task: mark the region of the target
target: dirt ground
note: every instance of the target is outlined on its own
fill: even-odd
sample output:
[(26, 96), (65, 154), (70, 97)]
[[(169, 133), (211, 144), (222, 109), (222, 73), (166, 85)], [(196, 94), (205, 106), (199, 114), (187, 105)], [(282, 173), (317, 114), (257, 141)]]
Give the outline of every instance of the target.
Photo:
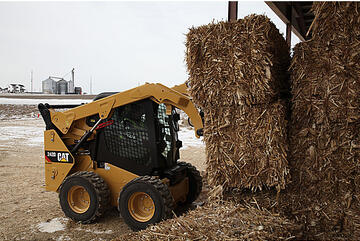
[[(35, 115), (31, 118), (25, 119), (0, 119), (0, 188), (1, 192), (0, 197), (0, 240), (110, 240), (117, 237), (126, 232), (132, 232), (123, 221), (116, 209), (109, 210), (105, 217), (93, 224), (84, 225), (73, 222), (65, 217), (60, 207), (58, 199), (58, 194), (53, 192), (46, 192), (44, 189), (44, 157), (42, 139), (44, 125), (41, 119)], [(196, 166), (201, 170), (205, 170), (205, 153), (203, 147), (188, 147), (181, 151), (182, 156), (181, 160), (189, 162)]]

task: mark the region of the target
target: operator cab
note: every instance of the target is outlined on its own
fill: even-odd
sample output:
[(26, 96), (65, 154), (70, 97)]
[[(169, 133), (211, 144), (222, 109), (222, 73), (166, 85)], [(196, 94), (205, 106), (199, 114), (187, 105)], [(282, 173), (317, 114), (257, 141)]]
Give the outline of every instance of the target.
[[(178, 122), (180, 118), (174, 107), (172, 107), (171, 114), (167, 116), (165, 104), (157, 104), (149, 98), (139, 101), (115, 108), (109, 116), (103, 123), (109, 123), (104, 127), (97, 130), (96, 140), (90, 144), (90, 153), (93, 160), (97, 162), (99, 168), (103, 168), (107, 163), (117, 166), (140, 176), (149, 175), (153, 176), (168, 177), (172, 183), (182, 178), (186, 174), (182, 167), (176, 165), (179, 158), (179, 150), (182, 146), (182, 142), (178, 140), (178, 135), (179, 127)], [(86, 119), (89, 127), (98, 120), (98, 116), (94, 115)]]

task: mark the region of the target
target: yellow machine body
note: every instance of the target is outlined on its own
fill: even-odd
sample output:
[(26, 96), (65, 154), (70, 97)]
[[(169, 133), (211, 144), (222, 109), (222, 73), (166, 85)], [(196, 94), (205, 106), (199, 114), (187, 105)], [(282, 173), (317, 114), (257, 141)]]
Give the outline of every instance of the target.
[[(189, 117), (195, 129), (195, 134), (198, 138), (198, 131), (203, 128), (203, 123), (198, 111), (187, 94), (185, 85), (176, 86), (172, 89), (160, 84), (146, 84), (141, 86), (122, 92), (61, 112), (49, 109), (52, 122), (62, 134), (61, 138), (55, 130), (45, 130), (44, 135), (45, 163), (45, 185), (47, 191), (59, 191), (59, 188), (66, 177), (78, 171), (87, 171), (94, 172), (101, 176), (109, 186), (111, 198), (111, 205), (117, 206), (119, 194), (124, 186), (132, 180), (139, 176), (135, 174), (113, 165), (107, 164), (105, 168), (96, 168), (95, 162), (91, 159), (90, 155), (73, 155), (67, 147), (68, 146), (81, 138), (91, 127), (86, 124), (86, 118), (97, 114), (101, 120), (105, 119), (111, 115), (113, 109), (130, 103), (149, 98), (153, 101), (159, 104), (165, 104), (167, 107), (167, 111), (171, 112), (171, 108), (175, 107), (184, 111)], [(167, 184), (175, 201), (180, 201), (185, 199), (188, 191), (188, 179), (186, 178), (172, 187), (165, 177), (162, 181)], [(93, 134), (89, 139), (90, 141), (96, 134), (96, 129)]]

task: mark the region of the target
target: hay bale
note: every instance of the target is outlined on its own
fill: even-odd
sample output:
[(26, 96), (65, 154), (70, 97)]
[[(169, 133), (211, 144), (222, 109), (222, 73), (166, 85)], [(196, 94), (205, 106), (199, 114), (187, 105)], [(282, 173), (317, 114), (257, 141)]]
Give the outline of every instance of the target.
[[(343, 213), (349, 208), (351, 203), (358, 200), (354, 199), (355, 191), (354, 181), (359, 174), (360, 176), (359, 168), (358, 131), (351, 133), (351, 131), (343, 132), (341, 130), (331, 131), (333, 128), (325, 128), (319, 127), (314, 124), (314, 128), (304, 128), (295, 135), (291, 137), (290, 152), (290, 165), (293, 185), (290, 186), (291, 194), (295, 200), (291, 208), (299, 219), (306, 217), (306, 223), (317, 228), (334, 228), (344, 218)], [(330, 202), (334, 202), (334, 206), (329, 206)], [(340, 129), (349, 129), (349, 127), (339, 128)], [(322, 230), (316, 229), (315, 233)], [(308, 207), (304, 211), (304, 206)], [(337, 137), (344, 138), (339, 140)], [(291, 140), (296, 139), (296, 141)]]
[(312, 7), (315, 17), (311, 27), (312, 31), (312, 35), (313, 39), (317, 39), (321, 41), (337, 40), (341, 39), (341, 40), (345, 41), (352, 38), (354, 39), (358, 37), (360, 33), (360, 3), (356, 2), (314, 2)]
[(298, 232), (298, 226), (287, 220), (276, 215), (271, 214), (270, 212), (257, 209), (248, 205), (242, 205), (231, 202), (225, 202), (221, 204), (215, 202), (211, 202), (203, 206), (191, 211), (184, 215), (173, 219), (164, 221), (139, 232), (126, 234), (116, 240), (126, 240), (141, 241), (146, 240), (150, 241), (157, 240), (291, 240), (297, 237), (292, 234)]
[(359, 14), (354, 14), (358, 8), (357, 3), (338, 3), (330, 2), (324, 3), (316, 2), (313, 7), (315, 14), (315, 20), (313, 24), (313, 39), (295, 46), (293, 61), (291, 69), (292, 99), (292, 110), (289, 134), (290, 164), (292, 183), (282, 197), (283, 210), (287, 209), (295, 219), (304, 224), (309, 239), (353, 239), (359, 237), (360, 218), (359, 209), (360, 191), (357, 185), (360, 173), (360, 77), (360, 42), (357, 38), (359, 25), (354, 24), (359, 20)]
[[(325, 153), (318, 158), (329, 158), (331, 152), (342, 156), (333, 156), (334, 161), (331, 163), (339, 162), (339, 164), (350, 165), (349, 159), (355, 163), (357, 162), (359, 133), (358, 127), (360, 122), (360, 52), (359, 48), (360, 44), (356, 45), (349, 45), (348, 42), (330, 41), (324, 43), (319, 40), (314, 40), (307, 42), (298, 44), (295, 48), (292, 69), (291, 82), (292, 80), (292, 111), (290, 129), (290, 146), (293, 163), (302, 163), (305, 158), (310, 158), (309, 148), (313, 146), (311, 153), (321, 151)], [(338, 149), (334, 152), (334, 148), (341, 148), (346, 149), (347, 155)], [(309, 164), (315, 164), (310, 161)]]
[(289, 65), (289, 50), (284, 39), (275, 26), (266, 16), (260, 15), (250, 15), (235, 22), (224, 22), (214, 23), (190, 29), (187, 37), (186, 48), (187, 46), (186, 59), (189, 75), (189, 79), (190, 93), (195, 103), (200, 107), (207, 108), (215, 107), (219, 105), (224, 106), (267, 104), (277, 99), (281, 90), (289, 88), (287, 69)]
[(254, 107), (226, 107), (215, 109), (205, 109), (204, 140), (206, 144), (207, 162), (207, 171), (208, 181), (210, 185), (222, 185), (226, 188), (230, 187), (245, 188), (249, 188), (254, 191), (266, 187), (271, 187), (275, 186), (283, 189), (289, 178), (289, 171), (287, 159), (287, 129), (286, 112), (287, 109), (284, 102), (277, 101), (276, 103)]
[(292, 89), (292, 115), (294, 124), (309, 125), (309, 121), (316, 120), (316, 123), (330, 124), (331, 123), (344, 122), (351, 123), (359, 120), (360, 114), (360, 82), (359, 78), (360, 68), (360, 42), (342, 41), (337, 40), (324, 42), (316, 40), (312, 40), (307, 42), (298, 44), (294, 49), (294, 55), (292, 65), (292, 75), (291, 79)]
[[(335, 232), (341, 232), (347, 220), (351, 219), (349, 223), (356, 224), (351, 220), (360, 218), (359, 213), (355, 213), (351, 216), (346, 215), (356, 206), (358, 206), (359, 199), (354, 197), (359, 194), (356, 190), (355, 180), (360, 174), (360, 126), (359, 121), (348, 123), (347, 118), (324, 122), (319, 119), (308, 119), (304, 123), (304, 117), (309, 116), (310, 111), (301, 113), (299, 110), (293, 113), (290, 128), (290, 146), (290, 155), (289, 159), (292, 179), (292, 183), (288, 191), (289, 195), (284, 196), (285, 202), (292, 200), (289, 204), (292, 213), (297, 219), (306, 224), (309, 234), (314, 235), (320, 234), (327, 230), (331, 230)], [(320, 106), (319, 110), (327, 112), (326, 107)], [(353, 230), (345, 230), (349, 234), (353, 233)], [(309, 104), (316, 107), (317, 102)], [(295, 115), (295, 113), (301, 115), (301, 117)], [(343, 108), (338, 109), (340, 112)]]

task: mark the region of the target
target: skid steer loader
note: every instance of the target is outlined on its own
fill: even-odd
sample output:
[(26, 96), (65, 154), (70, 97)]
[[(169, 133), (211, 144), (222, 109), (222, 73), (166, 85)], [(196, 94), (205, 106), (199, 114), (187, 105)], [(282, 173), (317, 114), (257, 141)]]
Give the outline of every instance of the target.
[[(197, 198), (202, 189), (202, 180), (199, 172), (190, 164), (178, 161), (182, 142), (178, 140), (179, 118), (176, 108), (183, 110), (191, 119), (197, 137), (202, 136), (203, 121), (188, 95), (184, 85), (169, 88), (160, 84), (146, 84), (136, 88), (118, 93), (104, 93), (99, 95), (90, 103), (79, 105), (59, 105), (39, 104), (38, 107), (46, 126), (44, 134), (45, 166), (45, 178), (46, 190), (58, 192), (61, 207), (66, 216), (78, 222), (85, 223), (91, 223), (104, 214), (108, 207), (116, 206), (125, 222), (134, 230), (140, 230), (145, 228), (150, 224), (158, 222), (171, 216), (175, 207), (191, 203)], [(65, 111), (56, 111), (67, 108)]]

